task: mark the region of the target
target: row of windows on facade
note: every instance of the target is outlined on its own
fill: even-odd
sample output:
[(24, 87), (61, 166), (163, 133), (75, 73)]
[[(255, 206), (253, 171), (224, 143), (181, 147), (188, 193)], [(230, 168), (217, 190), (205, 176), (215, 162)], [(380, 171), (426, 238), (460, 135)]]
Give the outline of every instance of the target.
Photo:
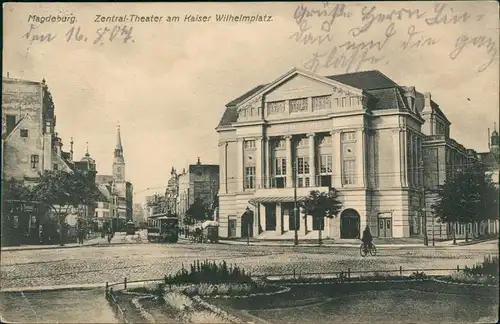
[[(311, 177), (317, 177), (317, 185), (322, 186), (331, 186), (331, 177), (333, 169), (332, 155), (321, 155), (318, 159), (318, 174), (312, 175), (310, 171), (309, 157), (298, 157), (296, 160), (296, 171), (297, 187), (309, 187), (311, 183)], [(287, 158), (276, 158), (274, 161), (273, 171), (270, 187), (281, 188), (286, 187), (287, 165)], [(344, 159), (342, 166), (342, 183), (345, 185), (352, 185), (356, 184), (356, 159)], [(256, 189), (256, 166), (245, 166), (244, 189)]]
[[(356, 136), (355, 132), (343, 132), (341, 138), (341, 142), (352, 142), (356, 141)], [(273, 149), (286, 149), (286, 140), (282, 139), (277, 139), (272, 142)], [(320, 146), (332, 144), (332, 137), (328, 135), (320, 136), (319, 144)], [(298, 138), (295, 143), (295, 147), (308, 147), (309, 143), (308, 138)], [(248, 150), (256, 148), (256, 140), (244, 140), (244, 149)]]
[[(39, 155), (31, 155), (30, 160), (30, 164), (32, 169), (39, 169), (40, 165), (40, 159)], [(56, 171), (58, 170), (58, 164), (53, 164), (53, 170)]]

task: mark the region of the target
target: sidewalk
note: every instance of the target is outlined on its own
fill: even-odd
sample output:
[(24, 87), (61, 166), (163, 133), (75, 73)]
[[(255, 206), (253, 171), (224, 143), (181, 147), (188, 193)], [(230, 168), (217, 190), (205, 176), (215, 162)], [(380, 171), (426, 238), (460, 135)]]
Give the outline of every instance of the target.
[[(250, 239), (248, 243), (246, 239), (220, 239), (218, 243), (228, 245), (243, 245), (268, 246), (294, 246), (293, 240), (262, 240)], [(373, 243), (378, 247), (390, 248), (392, 247), (396, 248), (401, 247), (425, 247), (422, 239), (374, 239)], [(453, 240), (445, 241), (436, 241), (434, 246), (432, 245), (432, 241), (429, 241), (428, 247), (454, 247), (464, 246), (496, 240), (498, 239), (491, 238), (491, 239), (473, 241), (465, 242), (465, 240), (457, 240), (457, 245), (453, 245)], [(328, 239), (324, 239), (322, 246), (327, 247), (359, 247), (362, 243), (358, 240), (354, 240), (340, 239), (336, 240)], [(309, 247), (318, 246), (317, 240), (299, 240), (299, 246), (305, 246)]]
[(57, 245), (27, 245), (15, 246), (1, 247), (1, 252), (14, 251), (37, 250), (53, 249), (70, 248), (75, 248), (89, 246), (93, 246), (103, 244), (108, 244), (107, 238), (101, 238), (100, 236), (89, 240), (85, 240), (83, 244), (73, 243), (68, 243), (63, 246)]

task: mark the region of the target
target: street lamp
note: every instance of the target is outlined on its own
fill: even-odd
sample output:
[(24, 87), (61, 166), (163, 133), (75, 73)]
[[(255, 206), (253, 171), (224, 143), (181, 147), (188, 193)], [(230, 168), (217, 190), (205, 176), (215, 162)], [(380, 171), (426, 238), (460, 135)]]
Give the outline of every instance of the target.
[[(250, 227), (250, 223), (251, 222), (247, 221), (247, 245), (249, 245), (250, 229), (251, 229)], [(246, 217), (248, 218), (250, 214), (251, 211), (248, 206), (247, 206), (245, 210)]]
[(294, 196), (294, 225), (295, 223), (294, 230), (294, 246), (298, 246), (298, 213), (297, 194), (296, 173), (296, 163), (297, 162), (293, 161), (293, 175), (292, 180), (293, 178)]
[(424, 206), (422, 207), (423, 219), (424, 241), (424, 245), (428, 247), (428, 241), (427, 224), (426, 207), (425, 209), (426, 204), (425, 197), (425, 177), (424, 166), (424, 162), (422, 159), (420, 162), (421, 171), (423, 178), (422, 185), (420, 186), (421, 192), (421, 196), (422, 202), (421, 206)]

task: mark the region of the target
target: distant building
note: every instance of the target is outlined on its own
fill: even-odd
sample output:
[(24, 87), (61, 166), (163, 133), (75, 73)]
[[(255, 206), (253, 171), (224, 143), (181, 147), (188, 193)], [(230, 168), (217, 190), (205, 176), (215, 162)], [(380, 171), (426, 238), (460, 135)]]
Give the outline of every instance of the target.
[(165, 193), (167, 214), (173, 215), (177, 215), (178, 211), (177, 210), (177, 201), (179, 193), (179, 177), (174, 167), (172, 167), (170, 180), (169, 178), (168, 183)]
[(493, 132), (489, 136), (489, 128), (488, 131), (488, 144), (489, 152), (477, 153), (480, 160), (486, 168), (488, 174), (492, 179), (494, 183), (498, 186), (499, 182), (499, 171), (500, 149), (500, 144), (499, 142), (500, 138), (499, 134), (496, 129), (496, 123), (494, 123), (494, 127)]
[[(96, 177), (96, 182), (105, 186), (100, 186), (101, 190), (108, 191), (109, 200), (108, 203), (98, 207), (101, 213), (96, 215), (100, 226), (111, 226), (116, 230), (123, 230), (126, 222), (133, 219), (133, 187), (131, 182), (126, 181), (125, 170), (126, 172), (126, 165), (124, 157), (120, 128), (118, 125), (116, 146), (114, 152), (113, 167), (112, 165), (113, 175), (100, 175)], [(107, 218), (103, 215), (109, 215)]]
[(188, 170), (183, 169), (182, 173), (178, 175), (178, 188), (177, 209), (181, 224), (182, 224), (186, 214), (186, 212), (193, 203), (198, 199), (208, 205), (213, 204), (216, 196), (219, 190), (219, 165), (209, 164), (201, 164), (199, 157), (196, 164), (189, 165)]

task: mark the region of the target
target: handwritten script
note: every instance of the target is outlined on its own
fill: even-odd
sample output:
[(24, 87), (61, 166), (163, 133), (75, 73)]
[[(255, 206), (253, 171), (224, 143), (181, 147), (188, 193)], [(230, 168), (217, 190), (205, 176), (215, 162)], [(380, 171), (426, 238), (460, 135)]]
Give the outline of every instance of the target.
[[(476, 24), (484, 18), (484, 14), (472, 14), (468, 12), (460, 12), (448, 4), (440, 3), (433, 6), (431, 10), (403, 8), (388, 10), (380, 9), (375, 6), (351, 7), (345, 4), (336, 4), (324, 3), (319, 6), (315, 4), (300, 4), (296, 7), (293, 17), (298, 28), (289, 38), (302, 45), (306, 45), (315, 49), (311, 57), (305, 61), (304, 67), (314, 73), (319, 69), (333, 67), (343, 69), (347, 72), (357, 72), (367, 65), (379, 63), (389, 64), (389, 59), (385, 57), (385, 53), (396, 51), (413, 51), (438, 46), (450, 46), (450, 38), (455, 38), (454, 45), (450, 50), (449, 58), (455, 61), (465, 50), (480, 50), (485, 56), (485, 62), (477, 66), (477, 71), (483, 72), (491, 65), (498, 54), (498, 45), (494, 38), (478, 35), (463, 34), (458, 36), (438, 30), (447, 26)], [(342, 27), (354, 23), (355, 27), (348, 29), (341, 34)], [(344, 42), (337, 39), (350, 39)], [(434, 36), (441, 34), (445, 36)]]
[(66, 31), (61, 34), (57, 34), (49, 32), (43, 31), (40, 25), (31, 24), (28, 31), (20, 37), (26, 39), (30, 44), (39, 43), (49, 43), (59, 38), (68, 43), (78, 42), (83, 43), (88, 43), (101, 46), (107, 43), (117, 42), (126, 43), (133, 43), (135, 42), (132, 36), (133, 28), (132, 26), (124, 25), (116, 25), (98, 28), (89, 34), (79, 26), (71, 26)]

